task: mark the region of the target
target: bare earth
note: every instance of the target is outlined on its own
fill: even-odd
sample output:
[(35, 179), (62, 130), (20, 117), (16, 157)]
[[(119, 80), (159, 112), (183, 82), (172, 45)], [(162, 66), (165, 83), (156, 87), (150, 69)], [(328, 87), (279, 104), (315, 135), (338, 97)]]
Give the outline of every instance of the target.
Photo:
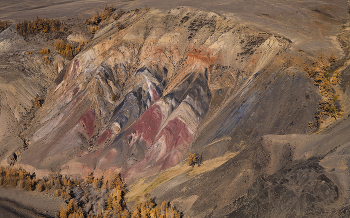
[[(7, 214), (11, 217), (56, 217), (60, 208), (61, 204), (65, 203), (62, 198), (53, 196), (52, 193), (42, 192), (44, 193), (32, 192), (25, 191), (18, 189), (9, 189), (0, 187), (0, 211), (1, 217), (6, 217), (2, 214)], [(35, 207), (35, 210), (31, 209)]]

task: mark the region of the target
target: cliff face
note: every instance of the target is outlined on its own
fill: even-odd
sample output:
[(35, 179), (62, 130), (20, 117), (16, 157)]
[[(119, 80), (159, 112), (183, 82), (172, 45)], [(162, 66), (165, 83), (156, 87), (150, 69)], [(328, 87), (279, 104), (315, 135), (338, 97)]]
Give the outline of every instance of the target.
[[(304, 60), (309, 55), (289, 49), (294, 44), (290, 40), (268, 32), (259, 31), (214, 13), (191, 8), (181, 7), (166, 12), (154, 9), (145, 9), (128, 12), (117, 20), (110, 19), (105, 25), (72, 61), (65, 61), (58, 55), (54, 57), (54, 64), (44, 65), (41, 59), (26, 52), (32, 43), (25, 40), (15, 32), (13, 26), (0, 34), (11, 40), (0, 40), (6, 65), (1, 75), (1, 140), (3, 144), (0, 155), (2, 165), (11, 164), (43, 176), (52, 171), (75, 177), (84, 177), (92, 172), (97, 176), (107, 176), (116, 171), (121, 172), (130, 187), (128, 198), (134, 200), (148, 192), (160, 200), (169, 200), (189, 217), (274, 217), (278, 215), (282, 217), (299, 216), (311, 213), (317, 216), (323, 213), (330, 215), (346, 213), (338, 208), (347, 207), (348, 185), (347, 164), (349, 140), (348, 130), (349, 124), (346, 118), (342, 118), (320, 134), (309, 135), (316, 130), (309, 127), (309, 122), (315, 122), (315, 116), (322, 96), (307, 74), (303, 72)], [(347, 105), (349, 62), (343, 61), (338, 69), (342, 77), (342, 101)], [(185, 165), (185, 160), (190, 151), (202, 155), (202, 166), (193, 168)], [(31, 107), (36, 94), (46, 97), (41, 108)], [(10, 56), (11, 45), (23, 48)], [(339, 37), (345, 40), (348, 33), (344, 30)], [(10, 66), (11, 59), (21, 62)]]

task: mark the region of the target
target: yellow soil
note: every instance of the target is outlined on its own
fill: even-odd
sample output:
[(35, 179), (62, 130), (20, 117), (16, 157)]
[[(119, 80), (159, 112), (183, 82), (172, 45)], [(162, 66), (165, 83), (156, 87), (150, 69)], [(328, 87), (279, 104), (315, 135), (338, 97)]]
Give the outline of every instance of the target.
[(165, 171), (159, 174), (160, 175), (151, 181), (147, 182), (145, 181), (150, 177), (143, 178), (134, 183), (129, 187), (129, 191), (126, 196), (129, 202), (137, 202), (144, 194), (149, 193), (156, 188), (170, 180), (175, 177), (183, 174), (187, 174), (186, 175), (188, 179), (192, 178), (195, 176), (214, 169), (218, 167), (239, 153), (240, 152), (229, 152), (224, 155), (220, 157), (205, 161), (199, 166), (192, 167), (185, 164), (180, 164)]

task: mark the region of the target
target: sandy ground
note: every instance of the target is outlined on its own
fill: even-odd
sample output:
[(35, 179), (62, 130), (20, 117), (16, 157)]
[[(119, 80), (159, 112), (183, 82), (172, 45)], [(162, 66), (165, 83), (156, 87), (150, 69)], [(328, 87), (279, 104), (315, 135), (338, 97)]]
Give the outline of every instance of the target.
[(18, 189), (9, 189), (0, 187), (0, 217), (57, 217), (60, 209), (61, 204), (65, 204), (64, 200), (61, 198), (53, 196), (51, 193), (43, 192), (42, 193), (25, 191)]
[(126, 4), (118, 3), (118, 1), (114, 1), (108, 0), (107, 1), (91, 0), (84, 1), (80, 0), (49, 0), (45, 1), (25, 0), (24, 1), (20, 0), (9, 1), (5, 0), (0, 1), (1, 6), (0, 9), (0, 19), (9, 19), (13, 21), (20, 21), (24, 19), (35, 19), (36, 16), (42, 17), (53, 18), (67, 18), (72, 17), (78, 14), (89, 13), (93, 13), (97, 11), (102, 9), (105, 4), (109, 4), (113, 3), (114, 7), (118, 7)]
[(31, 209), (26, 208), (16, 203), (11, 201), (5, 200), (0, 199), (0, 211), (1, 217), (15, 218), (20, 217), (52, 217), (47, 215), (41, 214), (36, 212)]

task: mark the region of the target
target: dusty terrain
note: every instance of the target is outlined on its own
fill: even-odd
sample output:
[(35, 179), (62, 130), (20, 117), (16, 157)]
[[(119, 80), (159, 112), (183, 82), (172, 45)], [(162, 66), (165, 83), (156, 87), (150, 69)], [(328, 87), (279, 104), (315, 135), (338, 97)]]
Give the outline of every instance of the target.
[[(121, 172), (129, 187), (128, 198), (132, 203), (148, 192), (160, 201), (168, 200), (188, 217), (346, 217), (349, 213), (349, 127), (350, 64), (349, 59), (350, 31), (347, 1), (236, 1), (229, 1), (162, 1), (48, 1), (44, 3), (35, 1), (5, 2), (0, 10), (0, 19), (16, 22), (26, 19), (33, 19), (37, 16), (63, 19), (68, 26), (67, 40), (86, 41), (92, 39), (72, 61), (65, 60), (53, 47), (57, 34), (42, 34), (23, 36), (17, 33), (14, 24), (0, 33), (0, 164), (23, 168), (42, 177), (53, 171), (76, 178), (84, 177), (92, 172), (97, 176), (107, 176), (116, 171)], [(319, 104), (325, 97), (305, 70), (305, 66), (316, 60), (323, 53), (328, 59), (333, 52), (337, 60), (331, 63), (327, 74), (339, 75), (339, 83), (334, 82), (332, 91), (342, 106), (342, 116), (335, 118), (324, 115), (322, 124), (316, 128)], [(129, 11), (116, 20), (110, 18), (102, 23), (95, 35), (88, 34), (88, 28), (82, 21), (109, 3)], [(188, 152), (200, 154), (203, 160), (202, 166), (188, 167), (185, 162)], [(51, 50), (48, 65), (37, 52), (46, 47)], [(41, 205), (30, 205), (24, 197), (19, 204), (35, 208), (42, 214)], [(41, 107), (33, 107), (33, 100), (37, 94), (44, 100)], [(1, 191), (0, 197), (4, 198), (5, 191)]]
[(1, 1), (3, 7), (0, 10), (0, 19), (9, 19), (15, 21), (19, 21), (23, 19), (33, 19), (38, 15), (42, 17), (57, 18), (68, 18), (82, 17), (102, 9), (105, 4), (112, 4), (117, 8), (121, 7), (130, 10), (139, 7), (153, 7), (164, 10), (169, 10), (181, 6), (188, 6), (214, 12), (227, 17), (247, 26), (253, 26), (258, 29), (279, 35), (288, 38), (294, 42), (295, 51), (304, 50), (310, 55), (314, 55), (314, 52), (324, 51), (324, 49), (341, 52), (340, 47), (334, 36), (341, 30), (343, 22), (347, 19), (348, 3), (344, 0), (318, 0), (296, 1), (290, 0), (281, 2), (277, 0), (262, 0), (250, 1), (238, 0), (232, 1), (228, 0), (208, 1), (172, 1), (168, 2), (159, 0), (139, 1), (141, 0), (127, 1), (110, 1), (112, 0), (98, 1), (94, 0), (88, 1), (53, 1), (53, 0), (42, 2), (26, 0), (28, 1)]
[[(61, 198), (53, 196), (53, 193), (44, 193), (30, 192), (17, 189), (12, 189), (0, 188), (1, 195), (0, 204), (0, 210), (5, 213), (7, 210), (11, 214), (10, 217), (57, 217), (61, 204), (64, 204), (64, 200)], [(9, 208), (15, 209), (10, 211)], [(3, 213), (1, 215), (5, 217)]]

